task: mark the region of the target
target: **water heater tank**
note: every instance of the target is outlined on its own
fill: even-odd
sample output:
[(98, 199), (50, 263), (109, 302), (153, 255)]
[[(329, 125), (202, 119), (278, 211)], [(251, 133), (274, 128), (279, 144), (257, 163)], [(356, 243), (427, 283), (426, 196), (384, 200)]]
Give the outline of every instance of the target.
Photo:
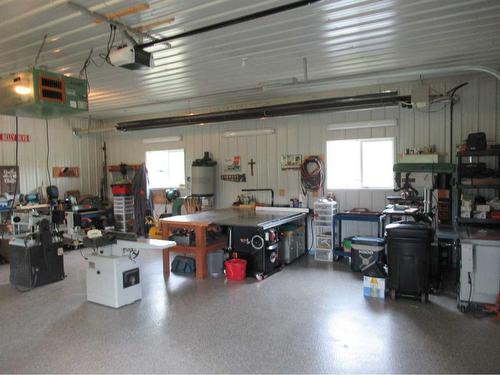
[(194, 196), (205, 196), (203, 197), (213, 196), (215, 193), (216, 161), (212, 160), (209, 156), (209, 152), (204, 152), (204, 157), (201, 159), (197, 159), (192, 163), (191, 174), (191, 194)]

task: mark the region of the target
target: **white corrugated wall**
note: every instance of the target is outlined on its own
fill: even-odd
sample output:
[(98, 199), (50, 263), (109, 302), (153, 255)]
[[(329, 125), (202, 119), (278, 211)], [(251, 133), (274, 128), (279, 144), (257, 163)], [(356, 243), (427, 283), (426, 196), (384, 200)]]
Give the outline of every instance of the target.
[[(79, 137), (73, 135), (73, 128), (86, 128), (90, 125), (87, 119), (76, 118), (48, 119), (49, 141), (49, 167), (51, 182), (59, 187), (60, 197), (63, 197), (65, 191), (77, 189), (83, 194), (99, 194), (102, 171), (102, 140), (101, 135), (95, 135)], [(20, 193), (26, 193), (31, 192), (41, 185), (48, 186), (46, 124), (44, 119), (19, 118), (19, 134), (29, 134), (32, 140), (27, 143), (19, 143)], [(0, 142), (0, 165), (15, 165), (15, 142)], [(59, 167), (76, 166), (80, 167), (80, 178), (52, 178), (52, 170), (55, 166)], [(7, 116), (0, 116), (0, 133), (15, 133), (15, 117)], [(95, 127), (98, 123), (92, 122), (91, 127)]]
[[(291, 196), (300, 194), (299, 171), (282, 171), (279, 165), (279, 159), (282, 154), (300, 153), (304, 155), (325, 154), (326, 140), (396, 136), (398, 154), (407, 148), (435, 145), (439, 153), (449, 153), (449, 107), (444, 110), (428, 113), (421, 111), (397, 108), (321, 113), (300, 116), (261, 120), (249, 120), (169, 129), (135, 132), (106, 134), (109, 162), (114, 164), (122, 162), (131, 163), (143, 163), (146, 150), (184, 148), (186, 153), (186, 176), (190, 176), (190, 165), (193, 160), (203, 156), (203, 151), (209, 151), (218, 164), (217, 206), (221, 207), (228, 206), (234, 201), (242, 188), (273, 188), (276, 193), (276, 204), (286, 204)], [(485, 131), (489, 141), (500, 143), (500, 84), (492, 78), (476, 75), (429, 81), (433, 89), (443, 92), (465, 81), (470, 84), (458, 92), (461, 101), (455, 106), (453, 145), (459, 144), (470, 132)], [(368, 190), (339, 190), (334, 192), (343, 210), (355, 207), (365, 207), (378, 210), (384, 207), (386, 195), (392, 191)], [(329, 124), (342, 122), (384, 119), (396, 119), (399, 127), (330, 131), (326, 130)], [(241, 155), (243, 172), (247, 175), (247, 183), (221, 182), (222, 160), (236, 155)], [(221, 136), (224, 131), (261, 128), (270, 127), (277, 129), (275, 135), (232, 138), (225, 138)], [(180, 142), (149, 145), (143, 144), (142, 139), (180, 134), (183, 138)], [(386, 87), (399, 88), (401, 92), (408, 92), (415, 81)], [(372, 232), (371, 224), (358, 224), (353, 227), (358, 232)], [(248, 163), (252, 158), (256, 161), (254, 178), (250, 174)], [(286, 189), (285, 196), (278, 196), (278, 189)], [(267, 196), (263, 195), (259, 199), (265, 200)]]

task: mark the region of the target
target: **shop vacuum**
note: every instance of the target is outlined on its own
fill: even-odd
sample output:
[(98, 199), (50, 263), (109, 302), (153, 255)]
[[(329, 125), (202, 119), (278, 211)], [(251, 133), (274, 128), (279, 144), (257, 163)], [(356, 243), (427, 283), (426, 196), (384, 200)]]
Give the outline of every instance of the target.
[(39, 225), (39, 231), (20, 236), (16, 236), (10, 243), (11, 250), (10, 269), (10, 283), (16, 287), (28, 290), (35, 287), (55, 282), (64, 279), (63, 244), (63, 239), (60, 233), (51, 231), (49, 220), (43, 219)]

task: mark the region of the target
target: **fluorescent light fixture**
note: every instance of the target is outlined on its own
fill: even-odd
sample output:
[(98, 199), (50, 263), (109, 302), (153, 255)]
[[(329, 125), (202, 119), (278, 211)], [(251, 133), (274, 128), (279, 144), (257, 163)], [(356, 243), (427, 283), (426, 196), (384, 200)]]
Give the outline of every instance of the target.
[(182, 141), (182, 136), (170, 136), (168, 137), (146, 138), (143, 139), (143, 143), (146, 144), (164, 143), (167, 142), (175, 142)]
[(14, 88), (14, 90), (17, 94), (22, 95), (28, 95), (32, 94), (32, 89), (29, 87), (18, 85), (17, 84)]
[(329, 125), (327, 129), (330, 130), (338, 130), (357, 129), (370, 128), (389, 127), (393, 127), (397, 126), (397, 120), (376, 120), (374, 121), (351, 122), (345, 123), (338, 123)]
[(262, 91), (266, 91), (294, 85), (299, 83), (298, 79), (295, 77), (289, 77), (291, 78), (286, 78), (282, 79), (272, 80), (264, 82), (260, 82), (258, 85), (261, 89)]
[(266, 135), (270, 135), (275, 133), (275, 129), (271, 128), (265, 128), (261, 129), (247, 130), (237, 131), (233, 131), (225, 132), (221, 135), (226, 138), (239, 137), (251, 136)]

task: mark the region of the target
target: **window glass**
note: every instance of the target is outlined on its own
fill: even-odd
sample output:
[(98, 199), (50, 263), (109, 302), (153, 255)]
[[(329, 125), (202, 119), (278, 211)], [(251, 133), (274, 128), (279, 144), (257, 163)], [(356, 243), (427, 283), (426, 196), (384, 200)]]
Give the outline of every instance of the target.
[(184, 150), (172, 150), (150, 151), (146, 152), (146, 166), (148, 170), (149, 188), (175, 188), (185, 184), (185, 175)]
[(361, 189), (365, 188), (388, 189), (392, 189), (393, 185), (394, 138), (386, 138), (382, 139), (340, 140), (327, 142), (327, 189)]

